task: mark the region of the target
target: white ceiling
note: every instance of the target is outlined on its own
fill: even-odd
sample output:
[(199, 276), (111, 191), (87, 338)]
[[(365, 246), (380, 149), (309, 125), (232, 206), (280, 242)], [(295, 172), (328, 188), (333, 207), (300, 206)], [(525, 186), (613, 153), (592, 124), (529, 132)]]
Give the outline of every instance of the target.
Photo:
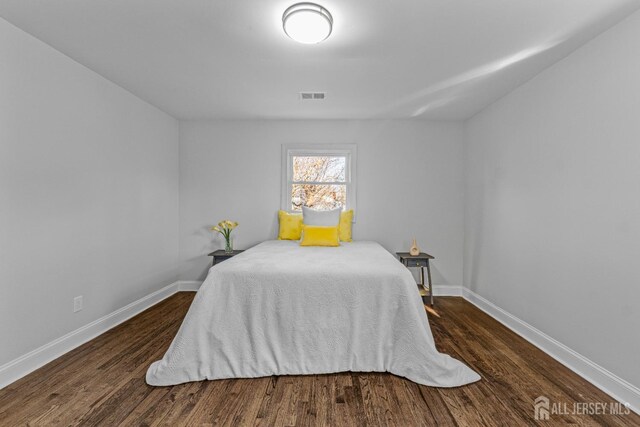
[[(300, 45), (286, 37), (281, 28), (281, 14), (294, 0), (0, 0), (0, 16), (154, 105), (180, 119), (222, 118), (387, 118), (466, 119), (639, 8), (640, 0), (317, 0), (334, 16), (334, 30), (329, 39), (318, 45)], [(300, 91), (323, 91), (328, 94), (324, 101), (299, 101)]]

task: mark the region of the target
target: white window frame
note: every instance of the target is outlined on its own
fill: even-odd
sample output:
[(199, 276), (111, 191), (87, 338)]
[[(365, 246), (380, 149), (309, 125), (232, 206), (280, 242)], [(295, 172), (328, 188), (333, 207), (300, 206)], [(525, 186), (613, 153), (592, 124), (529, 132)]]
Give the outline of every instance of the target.
[[(303, 156), (338, 156), (346, 158), (345, 167), (345, 182), (338, 184), (345, 185), (347, 194), (345, 210), (354, 209), (354, 223), (356, 214), (356, 204), (357, 148), (356, 144), (282, 144), (282, 164), (281, 209), (288, 212), (294, 212), (291, 207), (292, 206), (291, 197), (293, 183), (293, 157)], [(308, 182), (311, 184), (333, 184), (330, 182)]]

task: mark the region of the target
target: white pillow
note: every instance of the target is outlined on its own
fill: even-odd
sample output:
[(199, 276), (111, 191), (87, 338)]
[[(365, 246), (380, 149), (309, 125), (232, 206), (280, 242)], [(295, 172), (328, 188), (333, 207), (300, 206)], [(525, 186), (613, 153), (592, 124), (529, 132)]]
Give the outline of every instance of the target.
[(304, 206), (302, 207), (303, 213), (303, 222), (305, 225), (322, 226), (338, 226), (340, 221), (340, 216), (342, 209), (338, 208), (332, 210), (324, 211), (313, 210), (313, 209)]

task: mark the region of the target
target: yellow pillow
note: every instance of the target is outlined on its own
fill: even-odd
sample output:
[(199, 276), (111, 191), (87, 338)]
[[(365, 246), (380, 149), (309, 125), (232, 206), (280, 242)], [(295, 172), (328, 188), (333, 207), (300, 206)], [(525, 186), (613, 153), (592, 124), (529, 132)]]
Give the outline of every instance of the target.
[(278, 213), (279, 225), (279, 231), (278, 240), (300, 240), (301, 236), (303, 220), (302, 214), (289, 214), (288, 212), (280, 210)]
[(337, 226), (317, 226), (303, 225), (303, 233), (302, 240), (300, 244), (302, 246), (330, 246), (332, 247), (339, 246), (339, 235)]
[(351, 208), (351, 210), (341, 212), (339, 226), (339, 237), (340, 241), (347, 242), (352, 242), (352, 224), (354, 212)]

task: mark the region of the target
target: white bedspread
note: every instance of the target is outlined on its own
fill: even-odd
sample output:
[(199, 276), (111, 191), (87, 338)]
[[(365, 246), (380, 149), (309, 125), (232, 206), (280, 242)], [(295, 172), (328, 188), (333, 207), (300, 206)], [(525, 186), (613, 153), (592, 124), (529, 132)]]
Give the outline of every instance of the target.
[(300, 247), (296, 241), (267, 241), (211, 268), (207, 278), (198, 292), (180, 329), (162, 360), (154, 362), (149, 368), (146, 377), (148, 385), (162, 386), (206, 379), (242, 378), (278, 375), (335, 373), (344, 371), (389, 372), (428, 386), (450, 387), (459, 386), (479, 380), (479, 375), (460, 362), (436, 350), (423, 305), (411, 273), (389, 253), (374, 241), (346, 243), (339, 247)]

